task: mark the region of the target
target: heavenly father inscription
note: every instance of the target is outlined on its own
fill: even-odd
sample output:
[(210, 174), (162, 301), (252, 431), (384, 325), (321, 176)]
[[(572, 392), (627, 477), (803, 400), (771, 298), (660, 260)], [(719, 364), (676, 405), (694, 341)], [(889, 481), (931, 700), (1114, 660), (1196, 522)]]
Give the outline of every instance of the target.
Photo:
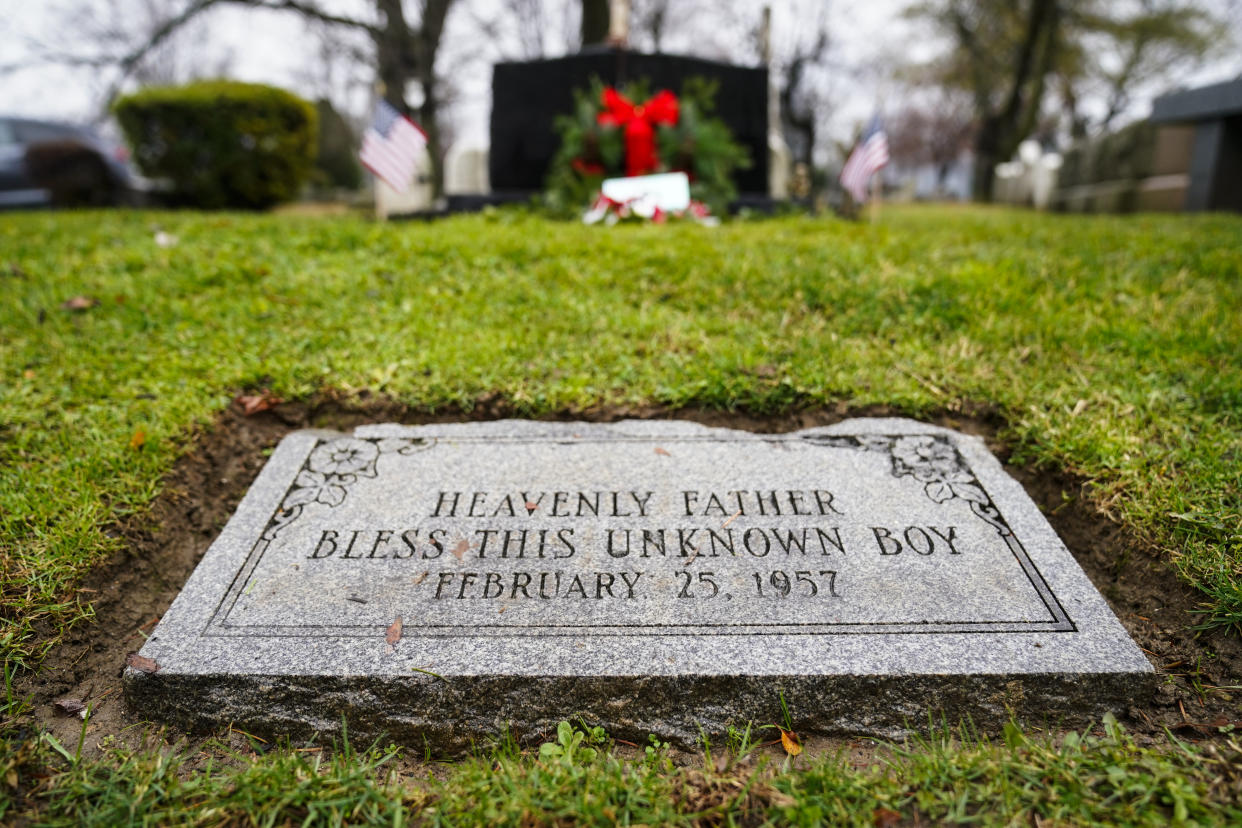
[(1151, 685), (1152, 671), (1029, 499), (976, 439), (905, 420), (858, 420), (792, 434), (758, 435), (663, 420), (614, 424), (504, 422), (416, 427), (372, 426), (348, 435), (301, 431), (286, 439), (141, 653), (160, 665), (156, 673), (127, 672), (129, 697), (151, 714), (198, 727), (233, 722), (274, 732), (334, 731), (346, 717), (352, 730), (416, 742), (452, 743), (507, 724), (528, 732), (581, 712), (622, 734), (692, 737), (699, 728), (772, 719), (779, 690), (810, 729), (892, 734), (932, 709), (985, 721), (1004, 718), (1007, 708), (1077, 721), (1123, 705)]

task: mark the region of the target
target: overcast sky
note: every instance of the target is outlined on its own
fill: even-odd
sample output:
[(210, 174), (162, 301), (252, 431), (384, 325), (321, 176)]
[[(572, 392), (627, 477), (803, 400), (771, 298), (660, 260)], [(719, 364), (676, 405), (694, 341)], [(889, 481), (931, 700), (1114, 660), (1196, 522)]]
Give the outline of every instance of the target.
[[(356, 70), (351, 85), (348, 78), (328, 78), (324, 62), (318, 58), (320, 40), (296, 15), (225, 6), (205, 14), (201, 23), (178, 40), (179, 53), (170, 59), (200, 72), (227, 65), (230, 75), (241, 79), (276, 84), (315, 98), (327, 85), (354, 90), (353, 96), (333, 95), (357, 116), (364, 115), (369, 103), (368, 68)], [(831, 97), (835, 101), (827, 127), (831, 137), (847, 137), (881, 100), (888, 109), (900, 103), (885, 71), (892, 63), (929, 56), (937, 45), (899, 15), (910, 0), (834, 0), (829, 7), (835, 66)], [(473, 17), (487, 18), (497, 0), (459, 0), (451, 15), (439, 66), (450, 71), (460, 93), (450, 112), (460, 140), (470, 145), (485, 145), (490, 101), (490, 61), (501, 55), (515, 56), (515, 43), (482, 42)], [(39, 64), (0, 77), (0, 113), (84, 121), (95, 115), (108, 84), (107, 73)], [(0, 20), (6, 21), (0, 44), (0, 66), (29, 64), (34, 54), (30, 43), (41, 41), (69, 51), (82, 49), (68, 9), (83, 7), (82, 0), (0, 0)], [(1242, 50), (1234, 49), (1182, 78), (1170, 78), (1161, 86), (1192, 85), (1242, 74)], [(680, 31), (666, 41), (666, 51), (684, 51), (693, 40), (713, 34), (699, 29), (715, 26), (709, 12), (693, 18), (694, 31)], [(797, 36), (788, 6), (800, 0), (774, 0), (774, 38)], [(565, 51), (565, 22), (549, 20), (546, 44), (552, 54)], [(327, 0), (325, 6), (347, 10), (366, 7), (365, 0)], [(1154, 89), (1140, 96), (1132, 115), (1144, 116)], [(752, 0), (749, 6), (741, 5), (743, 15), (758, 15), (763, 0)], [(102, 1), (92, 8), (100, 12), (109, 5)]]

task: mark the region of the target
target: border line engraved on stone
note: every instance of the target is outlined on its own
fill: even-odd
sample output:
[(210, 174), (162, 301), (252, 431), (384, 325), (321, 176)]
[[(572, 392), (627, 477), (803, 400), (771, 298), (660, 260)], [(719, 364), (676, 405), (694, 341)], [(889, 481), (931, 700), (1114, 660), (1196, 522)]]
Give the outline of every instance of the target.
[[(419, 637), (572, 637), (591, 636), (780, 635), (1035, 633), (1078, 632), (1076, 626), (950, 438), (944, 435), (908, 434), (878, 435), (810, 435), (789, 439), (774, 435), (754, 435), (756, 442), (801, 442), (822, 447), (888, 453), (893, 478), (911, 477), (924, 484), (924, 494), (937, 504), (958, 498), (968, 503), (972, 512), (998, 532), (1048, 612), (1050, 620), (1034, 621), (811, 622), (599, 625), (583, 624), (445, 624), (420, 627)], [(384, 625), (235, 625), (226, 621), (263, 556), (280, 531), (296, 520), (311, 501), (333, 509), (344, 502), (348, 487), (360, 477), (376, 478), (379, 455), (386, 453), (408, 454), (433, 448), (439, 438), (369, 438), (343, 437), (316, 443), (201, 634), (206, 638), (231, 636), (368, 638), (384, 631)], [(585, 442), (750, 442), (744, 438), (678, 435), (665, 437), (616, 435), (607, 437), (568, 440), (558, 437), (452, 437), (452, 442), (581, 444)]]
[(206, 627), (222, 626), (268, 548), (281, 531), (300, 517), (307, 503), (317, 502), (333, 509), (345, 501), (348, 488), (360, 477), (374, 478), (378, 476), (377, 465), (379, 456), (385, 453), (408, 454), (432, 448), (435, 439), (413, 438), (368, 438), (342, 437), (332, 440), (319, 440), (308, 455), (263, 532), (235, 577)]
[(951, 440), (945, 435), (824, 436), (806, 435), (802, 438), (811, 443), (842, 448), (854, 448), (869, 451), (886, 451), (891, 458), (893, 477), (911, 476), (925, 484), (925, 495), (938, 504), (954, 499), (966, 500), (972, 512), (994, 528), (1010, 550), (1057, 625), (1056, 631), (1077, 632), (1076, 626), (1040, 573), (996, 506)]

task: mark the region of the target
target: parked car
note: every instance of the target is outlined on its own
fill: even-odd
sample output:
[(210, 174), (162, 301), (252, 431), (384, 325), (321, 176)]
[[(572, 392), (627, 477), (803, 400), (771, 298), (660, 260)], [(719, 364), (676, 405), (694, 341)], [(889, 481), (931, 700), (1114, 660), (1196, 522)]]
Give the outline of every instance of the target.
[(0, 117), (0, 207), (67, 206), (129, 204), (137, 202), (149, 188), (129, 163), (129, 152), (121, 142), (105, 140), (98, 132), (86, 128), (59, 123), (21, 118)]

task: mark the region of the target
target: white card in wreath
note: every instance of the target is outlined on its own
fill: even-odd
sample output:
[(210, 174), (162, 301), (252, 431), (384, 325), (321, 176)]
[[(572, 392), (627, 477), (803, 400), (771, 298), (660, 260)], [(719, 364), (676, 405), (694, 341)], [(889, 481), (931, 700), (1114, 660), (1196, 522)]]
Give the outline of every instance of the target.
[(657, 208), (662, 211), (676, 213), (688, 209), (690, 202), (689, 180), (684, 172), (606, 179), (602, 184), (602, 194), (615, 202), (629, 205), (634, 212), (640, 215), (649, 214)]

